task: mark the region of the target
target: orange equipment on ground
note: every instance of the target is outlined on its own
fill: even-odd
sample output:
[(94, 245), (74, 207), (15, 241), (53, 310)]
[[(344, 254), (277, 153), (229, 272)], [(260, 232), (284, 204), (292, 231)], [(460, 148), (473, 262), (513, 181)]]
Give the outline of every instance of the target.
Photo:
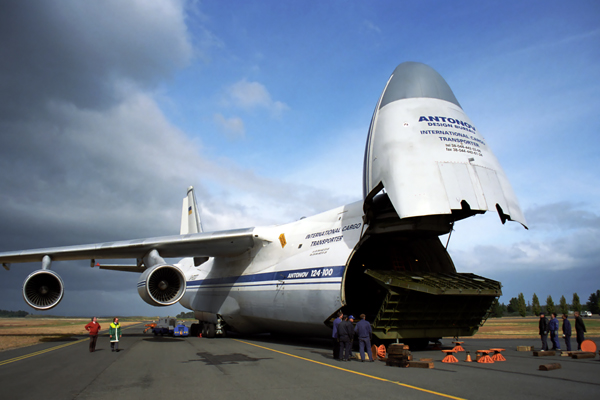
[(472, 360), (469, 352), (468, 351), (466, 352), (467, 356), (465, 362), (472, 362)]
[(491, 351), (494, 351), (494, 355), (491, 357), (493, 361), (506, 361), (505, 357), (500, 353), (506, 349), (496, 348), (492, 348)]
[(454, 349), (456, 352), (465, 351), (463, 347), (462, 348), (462, 344), (464, 344), (464, 341), (455, 341), (451, 343), (454, 343), (455, 345)]
[(595, 353), (597, 348), (596, 343), (591, 340), (587, 339), (589, 340), (584, 340), (581, 344), (581, 351)]
[(387, 354), (385, 345), (381, 344), (377, 349), (377, 357), (382, 360), (386, 358)]
[(446, 355), (442, 361), (442, 362), (447, 363), (458, 363), (458, 359), (452, 354), (456, 352), (453, 348), (452, 350), (442, 350), (442, 352), (446, 353)]
[(148, 327), (144, 329), (143, 333), (145, 333), (149, 330), (155, 327), (156, 327), (156, 323), (151, 323), (149, 324), (145, 324), (146, 327)]
[(489, 354), (491, 350), (477, 350), (477, 354), (478, 354), (477, 358), (477, 362), (480, 363), (494, 363), (494, 362), (490, 356), (489, 355)]

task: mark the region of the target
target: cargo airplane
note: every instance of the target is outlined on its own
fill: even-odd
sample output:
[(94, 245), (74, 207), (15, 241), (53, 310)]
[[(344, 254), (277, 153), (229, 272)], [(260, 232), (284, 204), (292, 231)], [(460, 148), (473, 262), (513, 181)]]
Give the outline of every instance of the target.
[[(178, 303), (193, 311), (199, 322), (192, 326), (192, 335), (222, 336), (229, 330), (243, 333), (264, 332), (284, 332), (317, 336), (330, 336), (331, 323), (337, 311), (366, 314), (377, 340), (412, 340), (422, 344), (441, 338), (473, 335), (483, 323), (501, 291), (501, 283), (474, 274), (458, 272), (439, 236), (450, 233), (456, 221), (492, 210), (497, 212), (502, 223), (515, 220), (526, 228), (526, 222), (508, 179), (484, 138), (466, 115), (446, 81), (428, 65), (405, 61), (393, 71), (376, 105), (367, 137), (363, 169), (363, 200), (282, 225), (203, 233), (193, 188), (189, 188), (183, 203), (180, 235), (114, 242), (6, 252), (0, 253), (0, 261), (7, 270), (11, 263), (41, 262), (41, 268), (27, 276), (23, 285), (23, 298), (35, 310), (49, 310), (63, 299), (64, 283), (57, 273), (50, 269), (52, 261), (88, 259), (102, 269), (139, 272), (138, 293), (146, 303), (156, 306), (166, 306)], [(131, 265), (100, 265), (96, 259), (133, 259)], [(164, 258), (183, 258), (175, 264), (166, 263)]]

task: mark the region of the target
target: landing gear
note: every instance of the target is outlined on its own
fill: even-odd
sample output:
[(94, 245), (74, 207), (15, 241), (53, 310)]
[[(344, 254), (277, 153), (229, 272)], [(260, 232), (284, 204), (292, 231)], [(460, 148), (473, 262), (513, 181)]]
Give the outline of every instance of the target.
[(206, 337), (210, 338), (214, 338), (215, 336), (215, 330), (216, 332), (215, 324), (209, 323), (210, 324), (205, 324), (207, 325), (207, 329), (206, 330), (207, 334)]
[(201, 324), (197, 323), (195, 323), (191, 325), (190, 330), (190, 336), (195, 337), (196, 337), (201, 333), (202, 329), (202, 328)]
[(208, 322), (201, 322), (192, 324), (190, 328), (190, 336), (196, 337), (200, 335), (205, 338), (226, 337), (225, 323), (222, 318), (218, 316), (216, 324)]

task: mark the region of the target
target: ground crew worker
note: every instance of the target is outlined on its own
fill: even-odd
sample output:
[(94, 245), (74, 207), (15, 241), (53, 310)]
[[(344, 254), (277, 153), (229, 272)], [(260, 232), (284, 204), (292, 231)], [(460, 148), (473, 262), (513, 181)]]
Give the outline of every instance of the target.
[(545, 351), (548, 350), (547, 338), (548, 330), (548, 321), (543, 312), (540, 313), (539, 328), (539, 334), (541, 338), (542, 343), (542, 347), (541, 351)]
[(556, 350), (561, 351), (558, 336), (559, 323), (556, 317), (556, 313), (552, 313), (551, 315), (551, 319), (548, 325), (548, 328), (550, 332), (551, 341), (553, 346), (552, 350)]
[(333, 358), (335, 359), (339, 359), (340, 346), (338, 334), (338, 327), (342, 319), (343, 314), (342, 311), (338, 311), (336, 319), (333, 322), (332, 340), (333, 346)]
[(375, 361), (374, 360), (371, 349), (371, 343), (372, 329), (370, 324), (366, 319), (365, 313), (360, 315), (361, 320), (356, 324), (355, 331), (357, 333), (359, 340), (359, 349), (361, 358), (361, 362), (365, 362), (365, 356), (364, 351), (366, 346), (368, 356), (371, 362)]
[(563, 321), (562, 328), (563, 333), (563, 337), (565, 341), (567, 351), (571, 351), (571, 341), (570, 343), (572, 333), (570, 321), (569, 322), (568, 317), (565, 313), (562, 316)]
[(121, 327), (119, 323), (119, 318), (115, 317), (110, 325), (109, 331), (109, 335), (111, 344), (111, 351), (116, 352), (114, 351), (119, 352), (119, 340), (122, 336), (121, 331)]
[(89, 351), (94, 352), (95, 350), (98, 334), (101, 328), (100, 324), (97, 321), (97, 317), (93, 317), (91, 321), (85, 327), (86, 330), (89, 331), (90, 335)]
[(582, 318), (581, 317), (579, 311), (575, 311), (574, 313), (575, 319), (575, 326), (576, 334), (577, 338), (578, 350), (581, 350), (581, 344), (585, 339), (584, 334), (586, 331), (585, 325)]
[(344, 315), (342, 322), (338, 326), (338, 334), (340, 342), (340, 361), (350, 361), (350, 347), (351, 349), (354, 333), (354, 331), (352, 323), (348, 321), (348, 317)]
[[(353, 343), (352, 341), (350, 349), (349, 356), (352, 360), (353, 356)], [(348, 317), (348, 321), (353, 324), (353, 328), (354, 326), (354, 319), (355, 319), (353, 315), (351, 315)]]

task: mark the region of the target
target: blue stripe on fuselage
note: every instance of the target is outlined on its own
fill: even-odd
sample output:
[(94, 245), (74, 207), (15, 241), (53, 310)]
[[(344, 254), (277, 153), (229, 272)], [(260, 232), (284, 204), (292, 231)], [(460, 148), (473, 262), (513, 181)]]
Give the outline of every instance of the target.
[(325, 278), (342, 278), (345, 266), (336, 266), (334, 267), (323, 267), (294, 270), (282, 271), (226, 277), (189, 281), (187, 283), (188, 288), (193, 287), (205, 286), (218, 287), (230, 287), (239, 284), (251, 284), (246, 286), (265, 286), (274, 284), (277, 282), (283, 282), (287, 285), (292, 284), (316, 284), (337, 283), (339, 282), (328, 280), (322, 280)]

